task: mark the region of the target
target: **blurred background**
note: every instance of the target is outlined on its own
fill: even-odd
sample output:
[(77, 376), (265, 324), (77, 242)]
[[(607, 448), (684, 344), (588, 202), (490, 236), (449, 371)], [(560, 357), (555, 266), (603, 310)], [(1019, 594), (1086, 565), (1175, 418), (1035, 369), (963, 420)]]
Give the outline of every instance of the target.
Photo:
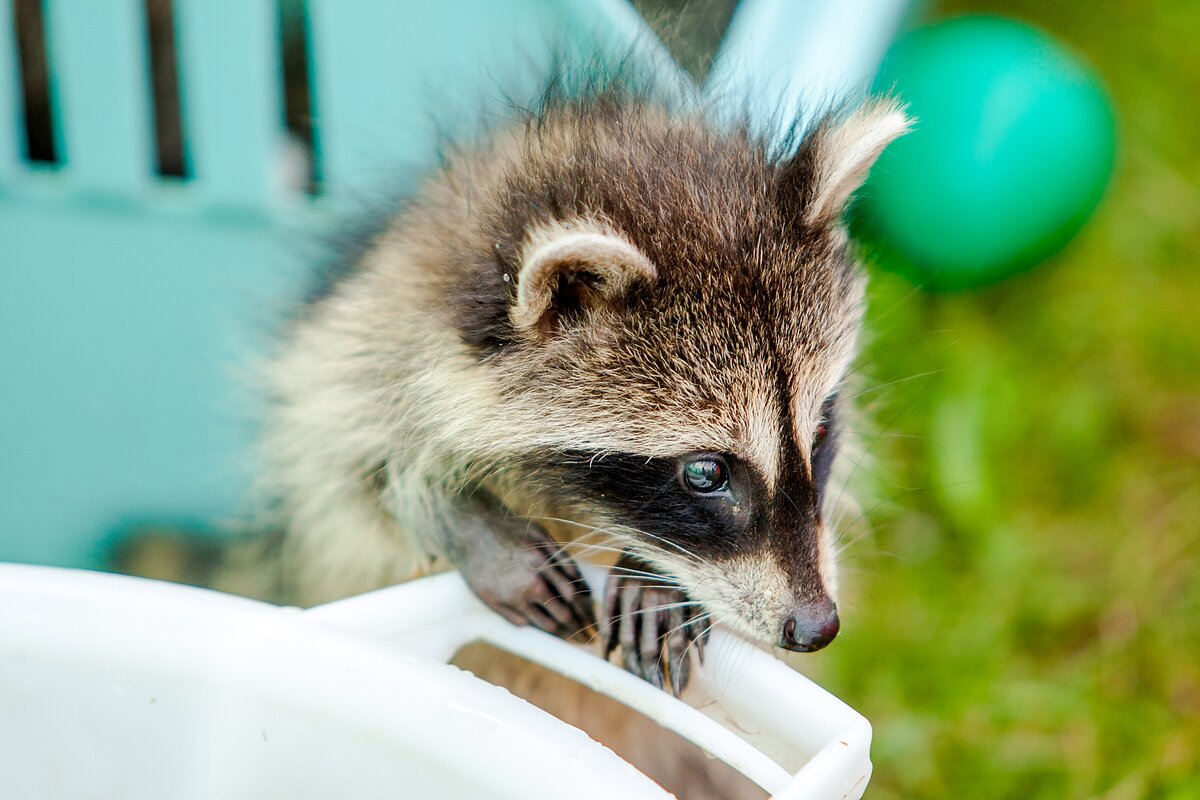
[[(883, 202), (898, 185), (916, 201), (938, 191), (939, 167), (900, 149), (868, 186), (854, 220), (872, 264), (870, 331), (857, 401), (865, 408), (862, 515), (842, 521), (844, 630), (834, 647), (805, 659), (806, 672), (873, 721), (875, 773), (868, 798), (1200, 798), (1200, 93), (1200, 4), (1186, 0), (1063, 2), (918, 2), (898, 25), (907, 38), (964, 14), (993, 14), (1033, 26), (1066, 62), (1067, 84), (1107, 97), (1106, 117), (1055, 118), (1049, 133), (1084, 126), (1071, 151), (1095, 157), (1070, 181), (1051, 165), (1035, 164), (1045, 184), (1087, 185), (1074, 212), (1023, 250), (968, 268), (902, 247)], [(238, 455), (254, 417), (235, 390), (231, 366), (269, 337), (274, 314), (294, 299), (314, 256), (297, 233), (318, 224), (391, 157), (427, 158), (431, 131), (410, 121), (433, 97), (453, 112), (459, 96), (424, 79), (403, 104), (381, 105), (378, 97), (416, 52), (486, 50), (485, 33), (516, 43), (520, 29), (579, 28), (585, 4), (471, 4), (471, 30), (452, 28), (462, 9), (441, 12), (411, 3), (273, 3), (1, 0), (0, 10), (0, 213), (0, 559), (111, 568), (114, 542), (147, 527), (210, 536), (236, 515), (246, 466)], [(703, 79), (735, 9), (733, 0), (640, 0), (635, 4), (690, 74)], [(889, 59), (876, 86), (934, 105), (914, 110), (936, 134), (940, 104), (920, 94), (911, 63)], [(990, 226), (1018, 241), (1033, 223), (1005, 218)], [(963, 61), (988, 48), (986, 37), (963, 41)], [(973, 242), (949, 232), (949, 252), (967, 254)], [(1019, 54), (989, 67), (1003, 77), (1022, 63)], [(933, 221), (908, 219), (909, 229), (930, 240)], [(949, 83), (955, 70), (933, 62), (934, 84)], [(88, 49), (107, 41), (105, 56), (92, 66)], [(479, 69), (464, 57), (445, 74)]]
[(1031, 23), (1050, 35), (1096, 71), (1116, 109), (1119, 155), (1103, 203), (1075, 240), (1032, 270), (990, 285), (951, 293), (930, 293), (885, 270), (872, 271), (870, 343), (863, 359), (867, 387), (860, 398), (874, 427), (867, 435), (875, 497), (867, 500), (864, 518), (843, 525), (846, 623), (836, 645), (814, 656), (810, 673), (867, 715), (875, 727), (875, 773), (867, 798), (1200, 798), (1200, 132), (1200, 4), (1189, 2), (980, 2), (948, 0), (921, 9), (925, 22), (968, 13), (997, 14)]
[(1115, 174), (1097, 214), (1067, 248), (1026, 274), (981, 289), (947, 295), (928, 295), (883, 272), (873, 275), (871, 371), (881, 390), (868, 396), (883, 432), (874, 449), (884, 493), (848, 551), (855, 602), (844, 639), (820, 661), (821, 677), (866, 709), (876, 727), (876, 776), (868, 797), (1184, 798), (1200, 796), (1200, 314), (1200, 108), (1190, 98), (1200, 97), (1200, 4), (1188, 2), (954, 2), (931, 4), (933, 16), (986, 11), (1012, 16), (1040, 26), (1093, 67), (1112, 96), (1120, 141)]

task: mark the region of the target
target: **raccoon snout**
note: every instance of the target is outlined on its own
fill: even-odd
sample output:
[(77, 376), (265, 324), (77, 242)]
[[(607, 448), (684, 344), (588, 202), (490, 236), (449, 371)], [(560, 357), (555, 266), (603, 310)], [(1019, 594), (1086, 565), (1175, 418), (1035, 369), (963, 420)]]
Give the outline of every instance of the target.
[(785, 621), (779, 646), (785, 649), (797, 652), (813, 652), (826, 646), (835, 638), (840, 628), (839, 619), (835, 605), (829, 599), (820, 603), (797, 606)]

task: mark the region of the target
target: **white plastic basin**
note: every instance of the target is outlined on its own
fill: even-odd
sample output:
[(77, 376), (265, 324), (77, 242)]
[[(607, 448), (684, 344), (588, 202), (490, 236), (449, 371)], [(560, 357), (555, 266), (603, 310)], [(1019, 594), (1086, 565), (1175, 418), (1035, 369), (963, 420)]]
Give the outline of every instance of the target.
[(766, 653), (738, 648), (734, 665), (730, 639), (716, 631), (696, 682), (703, 713), (575, 646), (534, 630), (513, 627), (479, 605), (456, 574), (439, 576), (301, 612), (203, 590), (115, 575), (0, 564), (0, 799), (61, 800), (88, 798), (213, 800), (419, 798), (666, 798), (666, 791), (584, 733), (497, 687), (444, 663), (470, 641), (484, 641), (543, 664), (647, 714), (723, 759), (779, 798), (859, 798), (869, 778), (870, 727), (860, 715)]

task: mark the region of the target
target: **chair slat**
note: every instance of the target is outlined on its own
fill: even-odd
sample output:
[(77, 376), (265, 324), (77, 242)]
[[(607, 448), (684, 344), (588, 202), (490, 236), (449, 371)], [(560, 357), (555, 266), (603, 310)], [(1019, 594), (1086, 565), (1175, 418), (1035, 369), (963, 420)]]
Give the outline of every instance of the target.
[(531, 62), (547, 58), (547, 44), (562, 34), (562, 19), (554, 4), (528, 0), (499, 3), (489, 0), (458, 0), (452, 3), (377, 2), (373, 0), (309, 0), (321, 165), (325, 190), (336, 198), (369, 199), (375, 190), (407, 180), (409, 168), (426, 169), (435, 156), (438, 128), (469, 132), (479, 125), (482, 114), (481, 99), (492, 101), (491, 114), (508, 114), (502, 98), (506, 95), (521, 103), (530, 101), (530, 81), (540, 77)]
[(147, 186), (152, 169), (152, 121), (150, 111), (149, 72), (144, 7), (140, 0), (48, 0), (48, 53), (62, 117), (61, 122), (65, 145), (65, 169), (73, 184), (84, 190), (120, 195), (135, 195)]
[(562, 54), (593, 43), (623, 57), (635, 43), (647, 56), (658, 50), (664, 69), (678, 71), (661, 45), (625, 0), (508, 0), (460, 0), (438, 3), (382, 2), (375, 0), (310, 0), (319, 148), (325, 190), (336, 198), (371, 199), (375, 189), (405, 182), (407, 167), (427, 168), (436, 155), (438, 129), (454, 131), (457, 138), (469, 137), (483, 124), (514, 113), (510, 103), (527, 107), (542, 92), (554, 50)]
[[(422, 135), (425, 126), (417, 121), (408, 84), (412, 66), (425, 59), (425, 53), (400, 56), (411, 46), (412, 26), (421, 24), (413, 18), (427, 12), (427, 5), (416, 15), (413, 3), (372, 3), (365, 0), (309, 0), (315, 111), (319, 126), (320, 158), (325, 191), (338, 198), (352, 192), (350, 187), (367, 183), (390, 158), (383, 154), (418, 150), (427, 137)], [(399, 115), (406, 123), (389, 125), (385, 120), (391, 115)], [(434, 29), (427, 33), (430, 41), (440, 36)]]
[(176, 0), (176, 24), (180, 58), (184, 135), (197, 195), (217, 206), (264, 210), (281, 195), (284, 147), (279, 48), (275, 3), (270, 0)]
[(10, 181), (18, 169), (20, 140), (24, 130), (17, 47), (16, 43), (12, 0), (0, 0), (0, 186)]

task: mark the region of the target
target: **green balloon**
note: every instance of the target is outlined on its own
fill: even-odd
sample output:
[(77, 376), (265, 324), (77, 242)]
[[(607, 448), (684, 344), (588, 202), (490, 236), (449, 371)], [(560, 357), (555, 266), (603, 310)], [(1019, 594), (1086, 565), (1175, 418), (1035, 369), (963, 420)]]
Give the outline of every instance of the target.
[(1049, 38), (1024, 24), (991, 17), (963, 17), (916, 30), (898, 41), (885, 60), (875, 90), (895, 93), (905, 101), (916, 120), (914, 132), (892, 144), (881, 156), (855, 206), (852, 222), (859, 237), (874, 251), (882, 264), (933, 290), (950, 290), (987, 284), (1029, 268), (1061, 248), (1079, 229), (1098, 205), (1114, 164), (1115, 126), (1109, 99), (1093, 74)]

